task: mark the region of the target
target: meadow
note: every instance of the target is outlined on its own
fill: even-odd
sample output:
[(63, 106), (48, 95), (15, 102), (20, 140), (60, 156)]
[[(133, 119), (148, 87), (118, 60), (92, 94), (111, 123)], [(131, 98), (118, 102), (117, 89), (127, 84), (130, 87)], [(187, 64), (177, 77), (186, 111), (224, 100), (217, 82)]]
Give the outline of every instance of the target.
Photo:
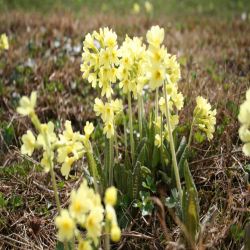
[[(185, 1), (163, 0), (151, 1), (153, 7), (149, 12), (144, 6), (144, 1), (138, 1), (139, 11), (134, 7), (135, 1), (58, 1), (0, 0), (0, 35), (5, 33), (8, 38), (9, 48), (0, 51), (0, 249), (99, 249), (188, 249), (250, 249), (249, 198), (250, 186), (249, 181), (250, 165), (247, 147), (249, 140), (239, 136), (239, 127), (250, 127), (249, 109), (245, 119), (239, 115), (241, 104), (245, 102), (250, 83), (250, 6), (248, 1)], [(128, 71), (129, 81), (125, 81), (122, 69), (126, 68), (126, 58), (135, 60)], [(102, 51), (112, 51), (113, 61), (101, 57)], [(109, 70), (107, 87), (103, 69)], [(157, 67), (162, 69), (168, 80), (161, 80), (162, 74)], [(133, 37), (143, 37), (143, 44), (138, 40)], [(110, 40), (105, 43), (105, 33)], [(76, 209), (79, 200), (80, 212)], [(106, 27), (113, 30), (100, 29)], [(132, 40), (126, 39), (127, 34)]]

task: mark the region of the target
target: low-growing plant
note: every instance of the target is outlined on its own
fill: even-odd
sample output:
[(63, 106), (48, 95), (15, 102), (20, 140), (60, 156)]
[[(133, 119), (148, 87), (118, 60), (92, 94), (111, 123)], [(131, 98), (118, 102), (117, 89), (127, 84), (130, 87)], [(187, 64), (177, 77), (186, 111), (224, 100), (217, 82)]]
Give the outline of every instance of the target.
[[(50, 172), (59, 214), (56, 220), (59, 238), (68, 247), (67, 242), (71, 241), (73, 246), (75, 236), (78, 240), (79, 249), (90, 249), (99, 245), (102, 229), (106, 236), (105, 249), (109, 249), (109, 233), (116, 242), (120, 237), (120, 232), (113, 207), (115, 201), (109, 202), (110, 197), (116, 197), (116, 190), (109, 186), (116, 186), (122, 195), (131, 203), (142, 210), (143, 215), (150, 214), (153, 208), (152, 195), (157, 195), (157, 187), (160, 183), (165, 185), (169, 191), (168, 197), (160, 197), (165, 204), (176, 211), (176, 215), (181, 222), (186, 245), (194, 247), (198, 238), (200, 228), (199, 207), (199, 197), (188, 164), (190, 148), (193, 137), (200, 141), (211, 140), (215, 131), (216, 113), (206, 99), (200, 96), (196, 98), (196, 106), (193, 113), (193, 118), (188, 117), (188, 121), (191, 125), (188, 139), (181, 133), (179, 115), (184, 105), (184, 97), (177, 86), (180, 78), (180, 67), (175, 55), (169, 54), (166, 47), (162, 44), (164, 39), (164, 29), (154, 25), (146, 34), (148, 45), (144, 44), (142, 38), (136, 37), (131, 38), (127, 36), (121, 46), (117, 45), (117, 34), (108, 28), (101, 28), (99, 32), (95, 31), (91, 34), (87, 34), (83, 43), (83, 49), (81, 69), (82, 75), (96, 90), (96, 98), (93, 107), (94, 111), (101, 121), (99, 125), (104, 136), (104, 140), (95, 136), (97, 141), (94, 149), (90, 139), (95, 129), (93, 123), (86, 122), (84, 133), (74, 132), (70, 121), (66, 121), (64, 130), (57, 135), (55, 131), (53, 122), (41, 123), (35, 112), (36, 98), (36, 92), (32, 92), (30, 98), (23, 97), (17, 110), (21, 115), (28, 115), (37, 131), (37, 136), (30, 129), (22, 138), (23, 144), (21, 148), (22, 153), (31, 156), (35, 148), (42, 150), (41, 164), (46, 172)], [(77, 191), (72, 191), (69, 210), (61, 210), (54, 169), (56, 164), (61, 165), (61, 174), (68, 180), (72, 164), (86, 156), (90, 177), (90, 183), (95, 187), (95, 192), (84, 182)], [(84, 241), (79, 237), (80, 233), (76, 228), (76, 224), (86, 229), (87, 235)], [(98, 193), (103, 194), (106, 188), (104, 209), (101, 203), (101, 199)], [(86, 197), (84, 205), (80, 197)]]

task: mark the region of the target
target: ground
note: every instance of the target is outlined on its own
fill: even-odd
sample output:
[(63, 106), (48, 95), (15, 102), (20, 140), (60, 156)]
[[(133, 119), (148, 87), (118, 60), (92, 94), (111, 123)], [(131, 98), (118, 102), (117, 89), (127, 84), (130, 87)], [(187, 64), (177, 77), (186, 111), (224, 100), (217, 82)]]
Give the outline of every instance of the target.
[[(82, 40), (86, 34), (102, 26), (112, 27), (118, 34), (120, 40), (124, 38), (125, 34), (143, 36), (151, 25), (158, 24), (164, 27), (166, 34), (165, 43), (169, 52), (176, 54), (181, 65), (182, 78), (179, 85), (185, 96), (186, 109), (180, 115), (186, 121), (194, 106), (195, 96), (200, 95), (208, 98), (217, 110), (217, 126), (213, 143), (198, 144), (193, 146), (196, 151), (190, 165), (200, 197), (201, 217), (204, 217), (212, 206), (216, 206), (216, 211), (213, 219), (206, 231), (205, 244), (206, 249), (240, 249), (243, 243), (243, 228), (249, 215), (249, 197), (248, 176), (244, 168), (250, 162), (241, 154), (241, 143), (238, 136), (239, 125), (237, 119), (238, 107), (245, 97), (245, 92), (250, 86), (250, 22), (239, 13), (232, 17), (226, 17), (203, 15), (168, 16), (162, 15), (151, 17), (143, 15), (97, 13), (93, 15), (86, 10), (76, 16), (70, 12), (61, 10), (45, 15), (35, 12), (8, 9), (0, 13), (0, 34), (6, 32), (10, 39), (10, 50), (0, 56), (0, 238), (0, 248), (5, 249), (53, 249), (56, 241), (56, 233), (53, 221), (56, 211), (51, 184), (47, 175), (43, 173), (35, 161), (20, 155), (20, 136), (30, 127), (29, 121), (15, 113), (19, 97), (34, 90), (39, 90), (38, 105), (38, 113), (42, 120), (52, 120), (58, 123), (67, 119), (72, 120), (75, 128), (81, 129), (86, 120), (95, 121), (95, 117), (92, 111), (94, 97), (88, 84), (82, 80), (80, 70)], [(139, 214), (129, 228), (124, 231), (124, 237), (117, 249), (160, 249), (161, 236), (158, 218), (144, 218), (142, 226)], [(58, 170), (57, 177), (59, 182), (60, 196), (63, 206), (67, 207), (70, 190), (78, 185), (82, 177), (82, 173), (76, 169), (74, 178), (65, 183)], [(178, 229), (173, 229), (173, 240), (178, 234)]]

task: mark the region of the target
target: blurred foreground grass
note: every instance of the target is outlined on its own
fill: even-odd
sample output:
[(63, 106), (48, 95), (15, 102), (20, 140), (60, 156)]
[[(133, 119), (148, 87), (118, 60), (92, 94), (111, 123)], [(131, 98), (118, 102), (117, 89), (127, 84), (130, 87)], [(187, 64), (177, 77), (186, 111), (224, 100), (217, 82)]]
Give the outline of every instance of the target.
[[(114, 0), (34, 0), (0, 0), (0, 11), (7, 11), (17, 9), (22, 9), (28, 11), (36, 11), (48, 13), (55, 10), (63, 10), (72, 11), (77, 14), (80, 14), (83, 9), (87, 9), (90, 13), (101, 12), (114, 12), (120, 14), (127, 14), (131, 13), (134, 3), (138, 3), (143, 11), (145, 0), (137, 0), (139, 1), (129, 0), (120, 1)], [(213, 16), (225, 18), (230, 18), (236, 15), (246, 15), (250, 10), (250, 0), (155, 0), (151, 0), (154, 10), (154, 15), (179, 16), (195, 15), (199, 16), (200, 15)]]

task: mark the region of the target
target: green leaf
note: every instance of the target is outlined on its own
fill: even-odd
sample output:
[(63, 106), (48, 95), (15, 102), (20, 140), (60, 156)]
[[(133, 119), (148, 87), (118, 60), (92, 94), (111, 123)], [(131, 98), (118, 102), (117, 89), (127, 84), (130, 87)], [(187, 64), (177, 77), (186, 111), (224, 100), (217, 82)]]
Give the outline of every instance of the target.
[(187, 161), (185, 161), (184, 168), (185, 188), (183, 192), (183, 200), (182, 202), (183, 206), (182, 210), (183, 216), (183, 222), (185, 225), (190, 235), (191, 239), (195, 242), (196, 235), (199, 229), (199, 211), (198, 194), (188, 165)]
[[(155, 169), (158, 164), (159, 164), (160, 160), (160, 152), (158, 148), (156, 147), (154, 147), (152, 159), (152, 168)], [(152, 171), (154, 172), (156, 171)]]
[(198, 131), (194, 133), (194, 140), (198, 143), (203, 143), (201, 142), (205, 141), (206, 137), (205, 134), (199, 131)]
[(56, 250), (64, 250), (64, 244), (62, 242), (58, 241), (56, 245)]
[(7, 203), (7, 201), (6, 201), (2, 192), (0, 192), (0, 208), (2, 208), (6, 207)]

